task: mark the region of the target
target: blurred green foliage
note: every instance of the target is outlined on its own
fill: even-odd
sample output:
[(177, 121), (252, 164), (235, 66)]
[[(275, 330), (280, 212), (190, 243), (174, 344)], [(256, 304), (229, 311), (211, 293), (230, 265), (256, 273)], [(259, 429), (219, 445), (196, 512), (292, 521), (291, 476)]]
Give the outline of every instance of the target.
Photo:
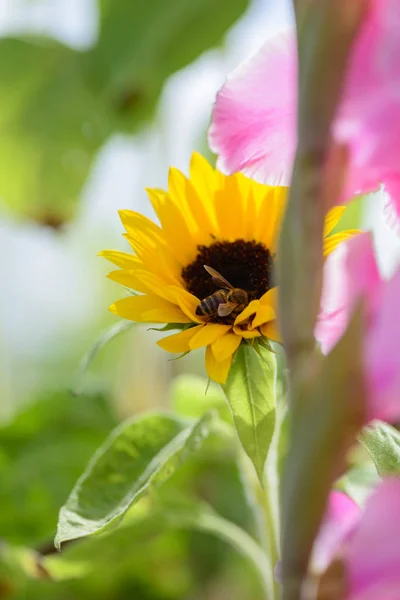
[(9, 425), (0, 429), (0, 537), (17, 544), (26, 544), (39, 548), (52, 543), (59, 510), (94, 451), (104, 440), (111, 428), (116, 425), (116, 420), (105, 398), (101, 396), (83, 397), (76, 398), (67, 393), (59, 393), (48, 397), (30, 406)]
[[(197, 452), (158, 490), (154, 490), (129, 513), (120, 527), (99, 535), (67, 544), (60, 553), (55, 553), (52, 544), (59, 509), (96, 448), (103, 443), (116, 420), (104, 398), (100, 396), (74, 398), (69, 395), (60, 394), (45, 399), (31, 406), (12, 423), (0, 431), (0, 476), (3, 484), (0, 491), (0, 597), (15, 600), (88, 600), (125, 600), (128, 596), (142, 600), (170, 600), (192, 598), (218, 598), (223, 589), (228, 598), (261, 597), (260, 585), (250, 565), (225, 542), (210, 534), (197, 519), (210, 511), (255, 535), (256, 533), (237, 462), (237, 444), (234, 436), (210, 435)], [(171, 390), (178, 405), (184, 406), (190, 395), (190, 378), (186, 377), (186, 386), (181, 388), (185, 403), (177, 398), (179, 386), (173, 383)], [(198, 391), (201, 383), (198, 377), (193, 377), (193, 389)]]
[(93, 47), (85, 51), (76, 51), (52, 40), (34, 37), (23, 39), (6, 38), (0, 40), (0, 79), (2, 90), (0, 102), (0, 154), (2, 158), (0, 169), (0, 196), (11, 210), (49, 224), (57, 225), (71, 215), (97, 152), (111, 134), (119, 132), (130, 134), (136, 132), (153, 114), (164, 83), (168, 76), (187, 65), (206, 50), (221, 43), (224, 34), (248, 6), (250, 0), (171, 0), (167, 3), (163, 0), (99, 0), (100, 23), (98, 39)]

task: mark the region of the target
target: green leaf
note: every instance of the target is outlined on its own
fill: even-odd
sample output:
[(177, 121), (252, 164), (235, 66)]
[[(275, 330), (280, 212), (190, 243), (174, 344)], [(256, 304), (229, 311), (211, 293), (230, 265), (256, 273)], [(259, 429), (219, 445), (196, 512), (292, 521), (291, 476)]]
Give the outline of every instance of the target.
[(253, 463), (262, 485), (263, 479), (264, 465), (273, 436), (276, 417), (275, 411), (276, 395), (276, 356), (260, 346), (258, 354), (250, 344), (242, 344), (236, 354), (224, 390), (228, 400), (240, 441), (245, 451)]
[(219, 0), (217, 5), (214, 0), (170, 0), (167, 4), (162, 0), (152, 0), (142, 3), (119, 0), (100, 0), (101, 16), (99, 43), (87, 54), (87, 68), (93, 86), (101, 96), (114, 106), (114, 111), (119, 120), (119, 127), (131, 129), (132, 123), (145, 119), (150, 115), (165, 80), (169, 75), (183, 68), (194, 60), (207, 49), (220, 44), (226, 31), (241, 15), (249, 4), (249, 0)]
[(249, 0), (192, 0), (149, 0), (145, 2), (134, 2), (127, 0), (101, 0), (99, 35), (95, 45), (86, 51), (78, 52), (59, 43), (40, 37), (25, 39), (3, 38), (0, 42), (0, 78), (2, 85), (0, 104), (0, 197), (9, 209), (55, 227), (71, 216), (98, 151), (111, 135), (121, 132), (134, 133), (154, 114), (165, 81), (171, 74), (189, 64), (203, 52), (220, 43), (226, 31), (248, 6)]
[(47, 224), (57, 225), (57, 220), (69, 216), (87, 176), (95, 153), (111, 133), (112, 129), (104, 107), (87, 87), (82, 61), (82, 54), (55, 42), (40, 40), (20, 40), (11, 38), (0, 40), (0, 76), (3, 91), (0, 103), (0, 125), (2, 133), (0, 140), (1, 167), (0, 172), (0, 197), (14, 212), (24, 212), (29, 216)]
[(335, 483), (335, 488), (342, 491), (360, 506), (364, 507), (366, 501), (374, 489), (380, 482), (380, 478), (373, 464), (366, 463), (358, 465), (352, 468)]
[(194, 423), (166, 414), (153, 414), (141, 416), (128, 421), (117, 427), (93, 457), (60, 512), (55, 544), (58, 549), (63, 542), (99, 532), (122, 518), (130, 507), (152, 488), (163, 484), (201, 445), (203, 441), (209, 434), (213, 417), (213, 413), (207, 413), (204, 417)]
[(377, 470), (380, 476), (397, 475), (400, 473), (400, 433), (393, 427), (387, 423), (376, 421), (370, 426), (364, 428), (360, 436), (360, 441), (368, 451), (374, 462)]

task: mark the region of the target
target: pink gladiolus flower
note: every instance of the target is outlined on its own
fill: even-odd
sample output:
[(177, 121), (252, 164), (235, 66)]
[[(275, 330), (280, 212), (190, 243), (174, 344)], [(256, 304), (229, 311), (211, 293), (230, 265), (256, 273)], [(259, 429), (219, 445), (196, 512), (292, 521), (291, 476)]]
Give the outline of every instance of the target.
[[(371, 0), (371, 7), (352, 50), (342, 99), (334, 125), (334, 139), (348, 146), (350, 159), (347, 179), (341, 200), (353, 197), (356, 193), (374, 191), (383, 183), (394, 201), (400, 216), (400, 93), (400, 3), (396, 0)], [(296, 142), (297, 60), (295, 33), (291, 30), (268, 41), (258, 54), (242, 65), (232, 74), (218, 94), (209, 135), (210, 146), (219, 156), (219, 167), (229, 173), (241, 171), (262, 182), (289, 184)]]
[[(348, 499), (341, 510), (333, 514), (328, 512), (313, 551), (313, 568), (318, 572), (322, 572), (337, 554), (344, 563), (346, 592), (343, 600), (399, 600), (400, 596), (400, 478), (391, 478), (383, 481), (368, 501), (364, 513), (351, 505), (352, 501)], [(326, 527), (339, 533), (335, 536), (335, 545), (332, 547), (331, 538), (326, 536)], [(318, 552), (323, 553), (328, 562), (318, 565)], [(331, 496), (330, 505), (334, 500), (338, 493), (334, 492)]]
[(315, 571), (320, 573), (326, 570), (332, 560), (339, 551), (355, 525), (359, 521), (361, 514), (361, 510), (358, 505), (345, 494), (338, 491), (332, 491), (329, 497), (326, 514), (313, 548), (312, 564)]
[(400, 528), (400, 478), (391, 478), (384, 481), (370, 499), (363, 515), (348, 542), (344, 555), (345, 560), (348, 566), (348, 575), (349, 589), (348, 600), (398, 600), (400, 596), (400, 546), (399, 542)]
[(378, 419), (393, 422), (400, 418), (400, 354), (397, 349), (400, 336), (400, 319), (398, 319), (398, 308), (400, 304), (400, 270), (387, 282), (381, 279), (376, 262), (370, 233), (364, 233), (342, 244), (326, 260), (324, 274), (324, 283), (321, 304), (321, 309), (315, 333), (324, 353), (329, 352), (344, 332), (349, 321), (350, 316), (358, 301), (364, 298), (366, 323), (364, 343), (364, 358), (366, 385), (368, 392), (367, 420)]

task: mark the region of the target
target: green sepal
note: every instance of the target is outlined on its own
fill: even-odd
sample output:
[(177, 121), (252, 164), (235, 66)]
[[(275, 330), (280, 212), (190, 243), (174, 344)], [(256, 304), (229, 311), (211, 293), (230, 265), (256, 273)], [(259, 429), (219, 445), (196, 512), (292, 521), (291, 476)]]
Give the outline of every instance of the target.
[(80, 362), (76, 377), (76, 384), (71, 390), (72, 395), (79, 396), (82, 392), (82, 381), (90, 366), (100, 352), (108, 343), (121, 334), (132, 328), (135, 324), (135, 322), (125, 320), (121, 320), (116, 323), (114, 323), (103, 332), (86, 352)]
[(188, 329), (195, 325), (190, 323), (189, 324), (177, 323), (168, 323), (161, 327), (159, 328), (155, 327), (151, 327), (147, 329), (147, 331), (151, 331), (164, 332), (172, 330), (179, 330), (183, 331)]
[(190, 353), (190, 349), (189, 351), (186, 351), (178, 356), (167, 360), (170, 362), (176, 361), (183, 358), (184, 357)]
[(273, 348), (273, 342), (267, 338), (263, 336), (254, 339), (254, 347), (258, 353), (258, 348), (261, 347), (273, 354), (278, 355), (281, 353)]

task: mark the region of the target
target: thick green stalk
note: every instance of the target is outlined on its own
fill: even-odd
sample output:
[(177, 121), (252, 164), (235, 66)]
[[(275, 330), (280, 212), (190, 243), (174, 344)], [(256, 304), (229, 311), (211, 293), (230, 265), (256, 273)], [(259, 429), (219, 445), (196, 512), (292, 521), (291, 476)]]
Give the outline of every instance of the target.
[(332, 481), (337, 474), (336, 470), (362, 419), (361, 351), (360, 318), (352, 324), (353, 338), (347, 334), (338, 352), (324, 361), (315, 350), (314, 329), (320, 303), (323, 264), (322, 249), (324, 218), (326, 212), (337, 198), (346, 168), (346, 152), (332, 146), (332, 125), (340, 97), (350, 50), (366, 10), (368, 0), (321, 0), (317, 2), (294, 0), (297, 21), (299, 57), (298, 143), (289, 199), (278, 251), (279, 313), (290, 374), (291, 434), (290, 446), (284, 474), (282, 560), (284, 600), (299, 600), (301, 587), (306, 576), (311, 549), (321, 521)]

